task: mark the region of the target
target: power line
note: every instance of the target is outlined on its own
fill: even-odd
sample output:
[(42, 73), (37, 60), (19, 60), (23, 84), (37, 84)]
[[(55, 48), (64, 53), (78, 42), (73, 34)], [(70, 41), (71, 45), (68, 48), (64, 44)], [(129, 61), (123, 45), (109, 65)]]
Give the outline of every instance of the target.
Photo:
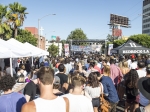
[(123, 15), (132, 9), (136, 6), (142, 1), (144, 0), (141, 0), (138, 2), (133, 6), (124, 13), (123, 14)]
[(136, 19), (140, 17), (139, 15), (130, 21), (132, 21), (132, 22), (136, 20)]
[(128, 17), (131, 16), (132, 18), (133, 14), (134, 14), (140, 10), (141, 8), (141, 7), (135, 11), (128, 16)]

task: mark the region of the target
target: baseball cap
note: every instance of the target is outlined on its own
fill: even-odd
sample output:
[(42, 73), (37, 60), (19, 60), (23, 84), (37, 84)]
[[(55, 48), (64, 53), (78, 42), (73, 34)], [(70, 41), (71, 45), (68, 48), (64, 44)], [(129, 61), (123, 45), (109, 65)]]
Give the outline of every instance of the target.
[(58, 76), (54, 76), (55, 81), (54, 79), (54, 84), (60, 84), (60, 78)]

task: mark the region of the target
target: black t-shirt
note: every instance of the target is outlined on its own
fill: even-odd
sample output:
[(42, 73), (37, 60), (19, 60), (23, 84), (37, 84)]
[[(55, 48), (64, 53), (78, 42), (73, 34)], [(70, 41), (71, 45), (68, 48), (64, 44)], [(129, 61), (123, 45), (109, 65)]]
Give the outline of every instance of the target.
[(30, 96), (30, 100), (28, 101), (31, 101), (35, 99), (36, 91), (36, 84), (32, 81), (31, 81), (25, 86), (24, 91), (24, 95), (29, 95)]
[(62, 73), (59, 73), (55, 75), (58, 76), (60, 78), (60, 82), (61, 86), (62, 87), (65, 82), (66, 84), (68, 80), (68, 76)]

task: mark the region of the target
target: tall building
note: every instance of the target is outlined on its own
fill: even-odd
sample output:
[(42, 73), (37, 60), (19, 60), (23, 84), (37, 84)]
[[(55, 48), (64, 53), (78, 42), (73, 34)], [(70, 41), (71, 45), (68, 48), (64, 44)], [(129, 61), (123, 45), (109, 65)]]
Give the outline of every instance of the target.
[[(31, 32), (31, 34), (35, 36), (37, 39), (37, 47), (39, 47), (38, 44), (39, 46), (39, 40), (38, 29), (35, 27), (25, 27), (25, 30), (29, 30), (27, 31)], [(40, 48), (44, 50), (45, 50), (45, 44), (46, 42), (45, 37), (41, 36), (40, 35)]]
[(145, 34), (149, 34), (150, 36), (150, 0), (144, 0), (143, 3), (143, 12), (142, 25), (142, 33)]

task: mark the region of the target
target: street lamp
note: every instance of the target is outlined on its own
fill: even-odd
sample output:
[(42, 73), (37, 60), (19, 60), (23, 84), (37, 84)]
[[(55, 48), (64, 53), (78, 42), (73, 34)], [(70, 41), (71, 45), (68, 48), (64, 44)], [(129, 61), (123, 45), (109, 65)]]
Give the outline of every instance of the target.
[(50, 14), (46, 15), (42, 17), (39, 19), (38, 20), (38, 44), (39, 42), (38, 46), (40, 49), (40, 20), (48, 16), (53, 15), (57, 15), (55, 14)]

